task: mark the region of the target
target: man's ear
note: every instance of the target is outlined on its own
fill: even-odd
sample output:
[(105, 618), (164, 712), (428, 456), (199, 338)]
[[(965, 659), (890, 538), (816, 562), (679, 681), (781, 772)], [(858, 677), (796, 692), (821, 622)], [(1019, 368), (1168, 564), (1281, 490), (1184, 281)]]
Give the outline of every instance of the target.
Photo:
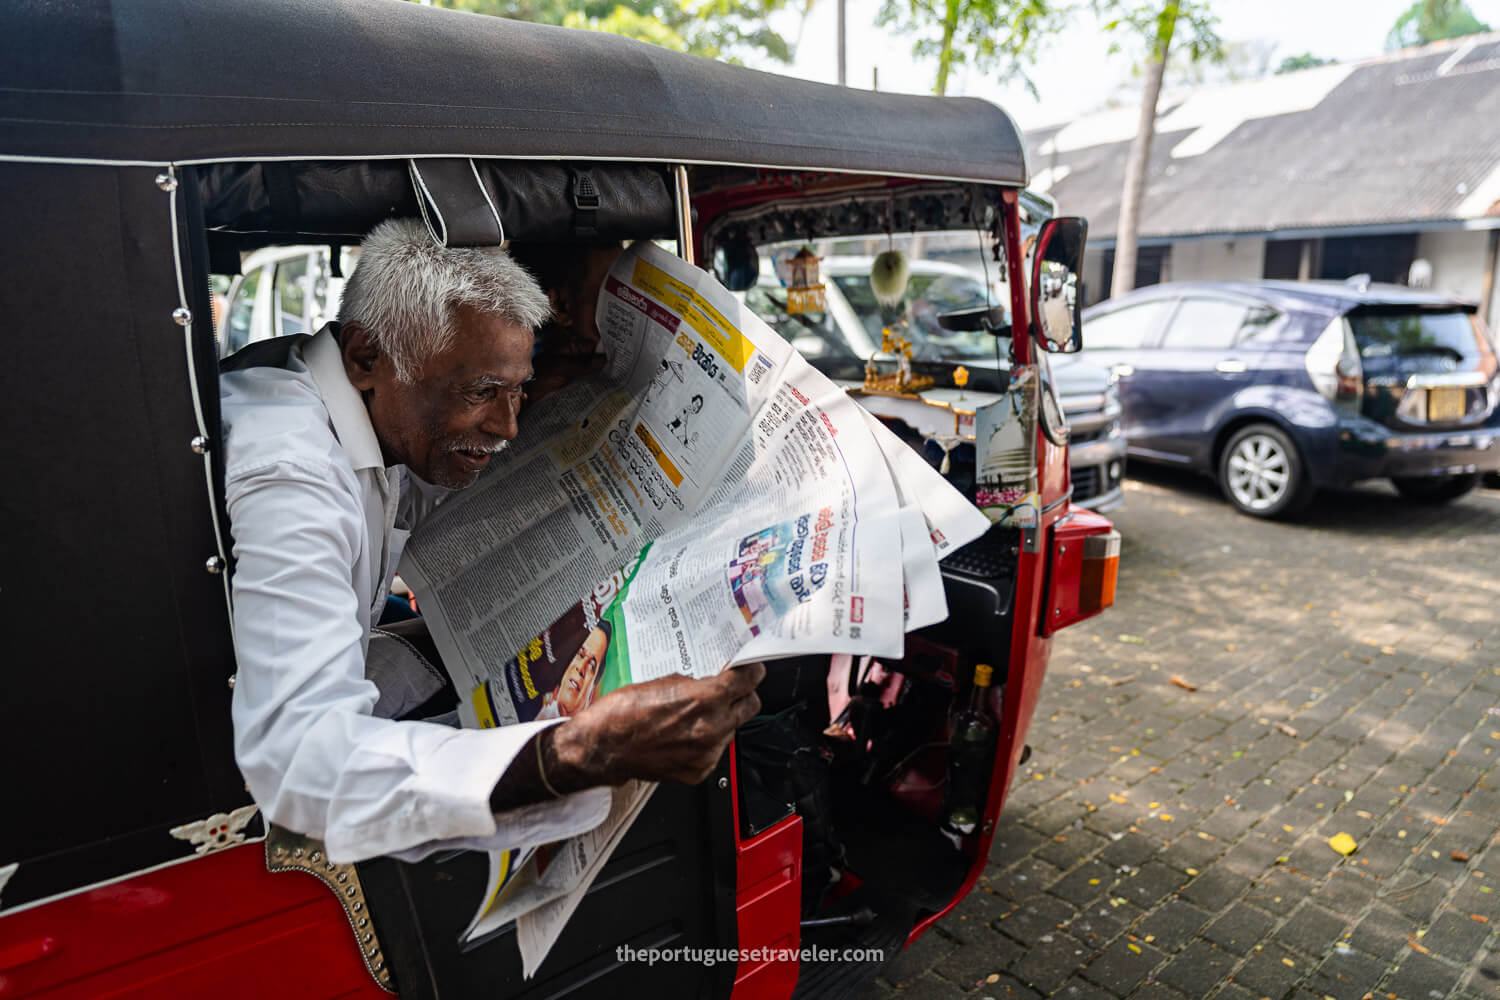
[(547, 294), (552, 312), (551, 321), (560, 327), (572, 327), (576, 321), (573, 308), (572, 298), (565, 289), (555, 288), (549, 288)]
[(377, 379), (377, 367), (381, 362), (382, 356), (374, 344), (368, 330), (358, 323), (342, 324), (340, 338), (341, 354), (346, 375), (353, 386), (362, 392), (373, 388)]

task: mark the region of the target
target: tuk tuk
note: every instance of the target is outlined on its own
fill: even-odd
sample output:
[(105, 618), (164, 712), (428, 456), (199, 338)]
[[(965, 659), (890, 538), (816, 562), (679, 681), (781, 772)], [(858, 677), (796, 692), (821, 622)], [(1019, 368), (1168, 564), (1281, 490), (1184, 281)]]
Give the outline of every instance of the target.
[[(593, 996), (649, 989), (661, 995), (757, 998), (848, 995), (973, 888), (1026, 743), (1054, 632), (1111, 604), (1119, 537), (1103, 517), (1070, 506), (1066, 430), (1047, 396), (1045, 351), (1077, 349), (1082, 226), (1054, 219), (1026, 192), (1024, 140), (1005, 111), (981, 101), (902, 96), (822, 85), (699, 59), (604, 34), (526, 24), (396, 2), (21, 0), (1, 10), (0, 214), (14, 241), (0, 256), (0, 294), (11, 356), (3, 399), (4, 602), (14, 625), (0, 716), (7, 794), (0, 834), (0, 997), (179, 996)], [(296, 835), (266, 830), (235, 766), (231, 736), (230, 524), (224, 507), (211, 275), (235, 275), (245, 253), (276, 246), (353, 247), (381, 219), (416, 215), (457, 243), (659, 239), (728, 278), (749, 245), (877, 233), (970, 230), (1010, 292), (984, 316), (1009, 369), (1042, 371), (1039, 413), (1025, 426), (1034, 444), (1036, 502), (1026, 521), (996, 526), (943, 565), (950, 618), (910, 639), (893, 705), (850, 684), (863, 713), (843, 757), (819, 747), (830, 658), (808, 657), (771, 669), (762, 703), (802, 725), (741, 735), (702, 787), (662, 787), (616, 851), (536, 977), (523, 981), (512, 930), (460, 943), (485, 877), (481, 854), (336, 866)], [(944, 828), (939, 816), (952, 717), (969, 703), (992, 715), (996, 733), (984, 759), (982, 820), (968, 833)], [(948, 406), (957, 438), (973, 442), (972, 413), (913, 391), (869, 392), (860, 398), (899, 431), (899, 406)], [(632, 962), (624, 948), (728, 956), (717, 961)], [(979, 663), (993, 665), (994, 691), (977, 699), (971, 680)], [(959, 450), (942, 464), (955, 478), (974, 461)]]

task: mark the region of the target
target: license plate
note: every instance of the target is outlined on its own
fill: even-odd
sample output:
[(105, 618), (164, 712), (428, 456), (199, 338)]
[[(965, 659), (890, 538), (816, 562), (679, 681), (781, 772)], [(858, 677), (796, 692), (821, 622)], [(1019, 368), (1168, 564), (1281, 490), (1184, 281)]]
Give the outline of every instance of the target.
[(1466, 401), (1466, 390), (1462, 387), (1434, 387), (1428, 389), (1428, 421), (1436, 423), (1462, 420), (1465, 415)]

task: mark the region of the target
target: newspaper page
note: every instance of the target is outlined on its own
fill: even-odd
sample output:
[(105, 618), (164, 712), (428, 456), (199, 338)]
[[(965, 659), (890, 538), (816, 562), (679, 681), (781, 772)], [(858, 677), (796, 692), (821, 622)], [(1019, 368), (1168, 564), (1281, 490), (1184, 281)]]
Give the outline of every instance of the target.
[[(613, 688), (673, 673), (706, 676), (733, 664), (810, 651), (902, 656), (904, 632), (947, 615), (937, 554), (980, 534), (987, 521), (937, 474), (708, 275), (646, 242), (622, 255), (601, 289), (598, 317), (606, 367), (554, 394), (528, 414), (516, 439), (494, 458), (479, 483), (443, 503), (414, 536), (399, 571), (421, 596), (431, 630), (460, 693), (464, 725), (492, 726), (572, 714)], [(650, 793), (650, 785), (617, 789), (610, 817), (589, 835), (548, 849), (495, 852), (485, 899), (467, 936), (483, 935), (515, 916), (527, 974), (533, 972)]]

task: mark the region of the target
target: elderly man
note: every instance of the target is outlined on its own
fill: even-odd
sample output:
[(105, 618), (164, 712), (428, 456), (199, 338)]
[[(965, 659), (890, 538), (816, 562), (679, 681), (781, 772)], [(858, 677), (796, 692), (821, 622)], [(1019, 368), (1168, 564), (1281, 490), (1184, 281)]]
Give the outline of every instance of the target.
[(633, 778), (697, 783), (711, 771), (737, 726), (755, 715), (762, 667), (739, 668), (704, 681), (675, 677), (621, 689), (568, 718), (487, 730), (463, 730), (435, 722), (392, 720), (440, 682), (416, 655), (390, 661), (375, 656), (369, 636), (409, 533), (447, 492), (468, 486), (517, 432), (517, 415), (531, 371), (533, 331), (548, 315), (548, 301), (529, 274), (500, 250), (439, 248), (415, 220), (394, 220), (372, 230), (346, 288), (339, 320), (315, 334), (257, 343), (226, 361), (220, 384), (226, 451), (226, 492), (234, 542), (234, 640), (239, 665), (233, 703), (237, 761), (268, 821), (323, 840), (334, 862), (389, 854), (411, 860), (451, 846), (494, 849), (558, 840), (598, 825), (608, 808), (607, 786)]

